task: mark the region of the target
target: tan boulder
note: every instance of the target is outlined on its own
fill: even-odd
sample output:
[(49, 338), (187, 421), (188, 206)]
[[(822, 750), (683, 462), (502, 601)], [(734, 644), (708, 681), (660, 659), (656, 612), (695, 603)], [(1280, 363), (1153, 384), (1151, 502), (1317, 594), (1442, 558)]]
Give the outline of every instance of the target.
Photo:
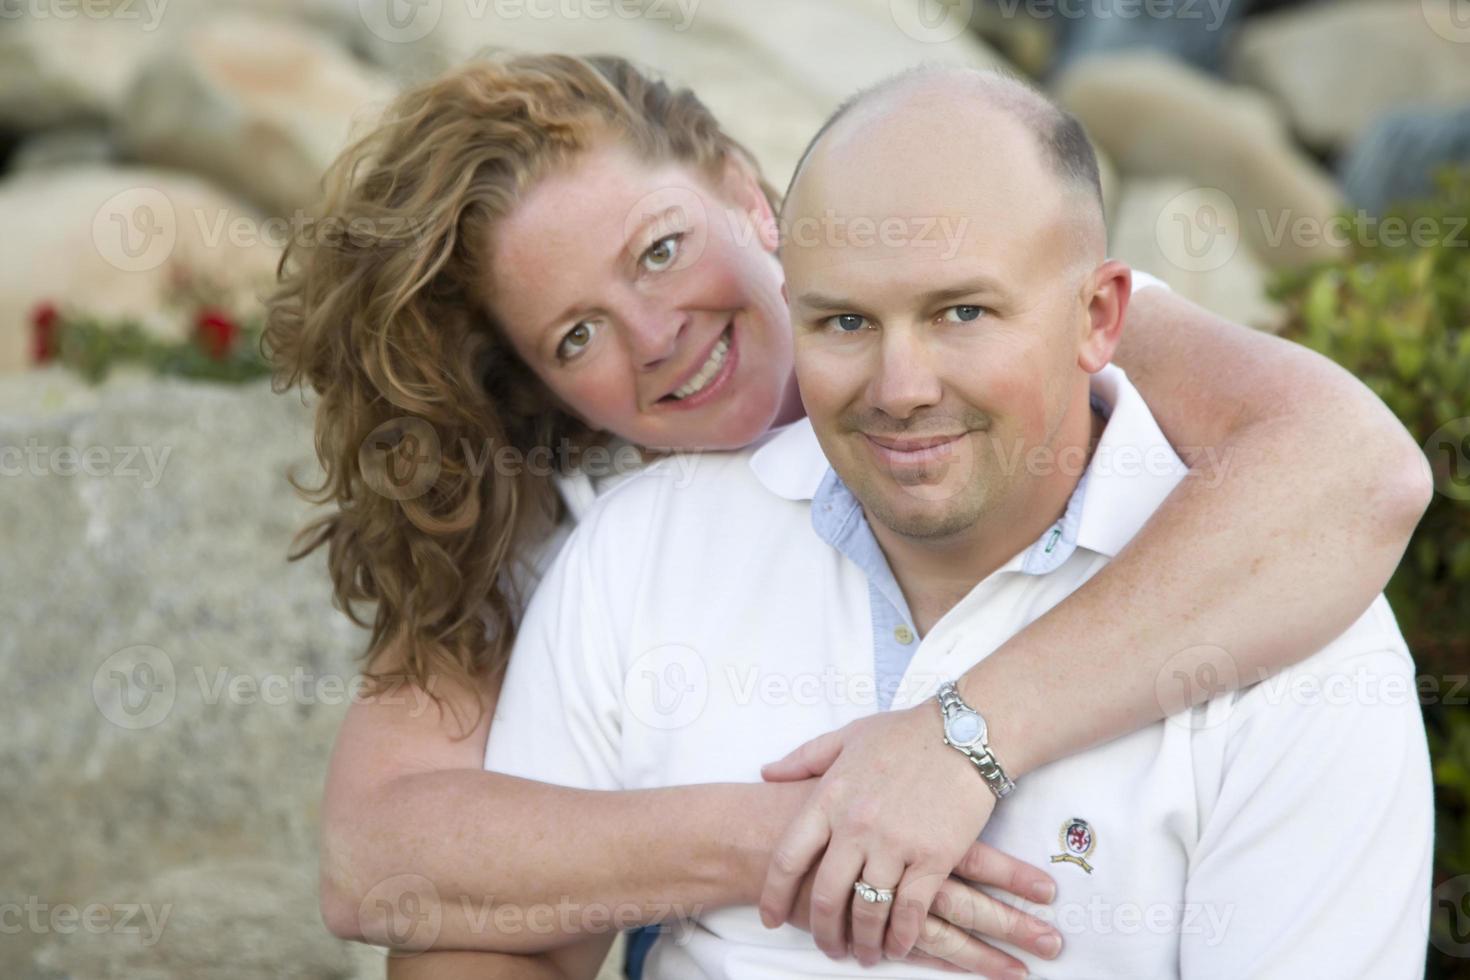
[[(925, 20), (918, 0), (615, 0), (606, 3), (552, 4), (542, 0), (427, 0), (410, 8), (393, 0), (362, 0), (370, 57), (390, 67), (398, 77), (411, 81), (441, 70), (472, 54), (496, 49), (617, 54), (692, 87), (734, 135), (751, 148), (774, 183), (784, 185), (800, 153), (828, 113), (853, 92), (892, 73), (925, 61), (986, 67), (1003, 62), (958, 21)], [(565, 9), (578, 12), (576, 16), (544, 16)]]
[(148, 163), (200, 173), (273, 213), (290, 215), (316, 198), (322, 174), (348, 140), (355, 122), (367, 123), (396, 90), (386, 77), (360, 64), (328, 36), (282, 22), (233, 15), (210, 20), (141, 68), (118, 116), (120, 142), (133, 156)]
[(176, 339), (190, 326), (164, 309), (174, 269), (184, 268), (222, 283), (234, 305), (245, 305), (272, 281), (279, 249), (291, 232), (283, 223), (267, 224), (257, 212), (195, 177), (145, 169), (114, 169), (82, 166), (50, 173), (26, 173), (0, 183), (0, 212), (6, 216), (7, 231), (0, 239), (0, 372), (25, 367), (31, 360), (31, 313), (43, 302), (108, 318), (133, 317), (155, 334)]
[(1139, 178), (1124, 181), (1110, 228), (1110, 253), (1134, 267), (1166, 281), (1177, 293), (1230, 320), (1274, 332), (1282, 323), (1281, 310), (1265, 294), (1271, 272), (1243, 238), (1239, 219), (1218, 191), (1203, 190), (1184, 178)]
[(1328, 150), (1344, 148), (1386, 111), (1405, 106), (1452, 106), (1470, 103), (1470, 20), (1464, 0), (1338, 0), (1332, 3), (1313, 4), (1246, 21), (1233, 51), (1231, 75), (1270, 94), (1284, 109), (1296, 133), (1309, 144)]
[(1126, 177), (1182, 177), (1194, 187), (1217, 189), (1239, 214), (1240, 234), (1253, 251), (1274, 265), (1297, 265), (1330, 257), (1338, 251), (1327, 231), (1342, 202), (1333, 178), (1292, 143), (1280, 113), (1261, 95), (1219, 82), (1170, 58), (1152, 54), (1128, 54), (1086, 59), (1065, 73), (1055, 86), (1059, 100), (1082, 119), (1094, 140)]

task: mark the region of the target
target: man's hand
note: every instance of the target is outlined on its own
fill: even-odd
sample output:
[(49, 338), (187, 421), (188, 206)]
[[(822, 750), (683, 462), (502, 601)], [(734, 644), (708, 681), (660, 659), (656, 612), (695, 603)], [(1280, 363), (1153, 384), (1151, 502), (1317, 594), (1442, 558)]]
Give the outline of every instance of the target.
[[(789, 919), (802, 880), (820, 857), (812, 889), (810, 923), (817, 945), (833, 959), (848, 953), (848, 913), (851, 909), (851, 940), (856, 956), (865, 966), (910, 955), (935, 899), (987, 823), (997, 801), (971, 763), (942, 742), (942, 725), (936, 704), (931, 699), (914, 708), (872, 715), (812, 740), (762, 770), (770, 782), (823, 777), (774, 850), (759, 904), (763, 923), (773, 929)], [(1055, 887), (1044, 874), (1017, 862), (1036, 876), (1009, 889), (1026, 898), (1048, 902)], [(892, 903), (869, 903), (854, 895), (854, 883), (860, 879), (875, 887), (894, 891)]]

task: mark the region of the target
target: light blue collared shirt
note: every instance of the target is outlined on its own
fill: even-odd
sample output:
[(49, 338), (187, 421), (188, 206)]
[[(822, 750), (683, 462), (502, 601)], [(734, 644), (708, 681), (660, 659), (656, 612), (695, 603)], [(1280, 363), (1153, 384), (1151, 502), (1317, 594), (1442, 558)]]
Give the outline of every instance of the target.
[[(872, 627), (875, 688), (879, 709), (888, 710), (920, 638), (904, 596), (862, 510), (861, 504), (829, 466), (812, 502), (812, 526), (817, 535), (862, 570), (868, 580)], [(1025, 552), (1020, 569), (1025, 574), (1044, 575), (1058, 568), (1074, 553), (1090, 469), (1082, 474), (1061, 517)], [(1091, 400), (1093, 410), (1106, 419), (1109, 407), (1094, 395)]]

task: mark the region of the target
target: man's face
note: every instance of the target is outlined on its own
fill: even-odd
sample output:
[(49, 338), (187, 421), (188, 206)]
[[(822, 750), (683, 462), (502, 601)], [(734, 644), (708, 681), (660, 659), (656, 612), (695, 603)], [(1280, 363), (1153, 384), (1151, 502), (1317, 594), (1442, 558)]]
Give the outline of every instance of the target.
[(1028, 472), (1028, 451), (1050, 445), (1087, 377), (1077, 358), (1089, 321), (1084, 287), (1094, 268), (1080, 261), (1076, 225), (1066, 212), (1078, 199), (1053, 176), (1029, 133), (1003, 115), (972, 140), (911, 112), (881, 132), (832, 137), (818, 149), (788, 203), (783, 256), (796, 345), (796, 368), (801, 394), (819, 442), (838, 475), (877, 520), (901, 535), (927, 540), (964, 532), (988, 515), (1012, 513), (1036, 474)]

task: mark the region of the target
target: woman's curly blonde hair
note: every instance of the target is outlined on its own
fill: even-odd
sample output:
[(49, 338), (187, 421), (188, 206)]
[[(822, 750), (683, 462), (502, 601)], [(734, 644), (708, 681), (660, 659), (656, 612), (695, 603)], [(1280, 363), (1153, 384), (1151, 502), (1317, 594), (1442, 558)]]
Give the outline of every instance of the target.
[(534, 447), (589, 446), (600, 435), (566, 411), (511, 349), (487, 311), (491, 232), (538, 179), (601, 140), (618, 138), (649, 162), (682, 162), (717, 181), (732, 158), (759, 169), (690, 90), (672, 88), (617, 57), (521, 56), (471, 62), (397, 97), (372, 131), (347, 148), (327, 172), (321, 206), (281, 258), (278, 289), (269, 301), (263, 346), (275, 369), (275, 390), (309, 386), (316, 396), (315, 447), (325, 474), (320, 487), (296, 487), (315, 503), (336, 507), (300, 531), (290, 557), (296, 561), (324, 545), (338, 608), (363, 627), (357, 604), (375, 604), (364, 669), (373, 691), (412, 682), (435, 697), (435, 676), (468, 683), (504, 668), (525, 601), (511, 572), (563, 517), (551, 477), (523, 466), (508, 474), (483, 464), (508, 446), (524, 460)]

